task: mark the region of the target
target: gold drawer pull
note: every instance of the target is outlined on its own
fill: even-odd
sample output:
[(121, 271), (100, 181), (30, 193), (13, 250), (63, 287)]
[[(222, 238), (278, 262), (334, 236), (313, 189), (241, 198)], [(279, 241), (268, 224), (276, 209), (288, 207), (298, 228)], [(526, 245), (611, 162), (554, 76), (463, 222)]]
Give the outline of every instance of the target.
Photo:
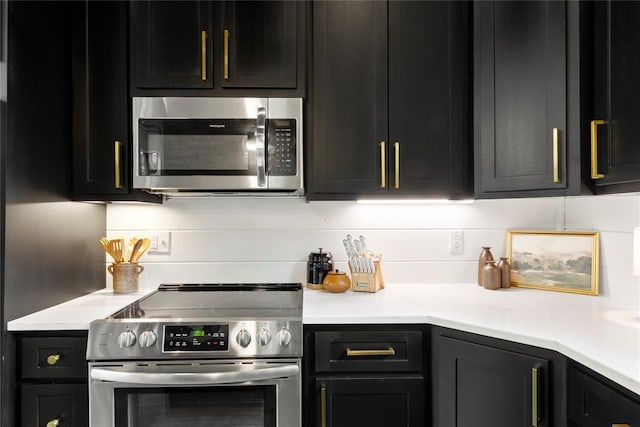
[(628, 424), (612, 424), (611, 427), (632, 427)]
[(554, 127), (552, 133), (553, 135), (553, 140), (552, 142), (553, 146), (552, 151), (553, 149), (553, 183), (560, 183), (559, 168), (559, 129)]
[(381, 177), (381, 181), (380, 188), (385, 188), (386, 186), (386, 159), (385, 154), (386, 152), (385, 141), (381, 141), (379, 144), (380, 148), (380, 155)]
[(346, 348), (346, 353), (348, 357), (369, 356), (391, 356), (395, 355), (395, 350), (391, 347), (386, 349), (374, 350), (354, 350), (350, 348)]
[(60, 421), (59, 419), (55, 419), (48, 422), (47, 421), (46, 427), (55, 427), (59, 425)]
[(121, 153), (122, 143), (116, 139), (114, 142), (114, 165), (115, 169), (114, 171), (115, 181), (114, 185), (116, 189), (120, 189), (124, 187), (123, 186), (121, 176), (121, 167), (122, 151)]
[(538, 378), (539, 372), (538, 368), (531, 368), (532, 380), (532, 399), (531, 408), (532, 418), (531, 422), (533, 427), (539, 427), (539, 408), (538, 395), (539, 389)]
[(326, 427), (327, 425), (327, 394), (326, 385), (322, 383), (321, 388), (321, 427)]
[(56, 364), (61, 358), (62, 357), (58, 354), (51, 354), (53, 355), (49, 355), (46, 360), (48, 365), (50, 365), (52, 366)]
[(399, 190), (400, 186), (400, 180), (399, 176), (400, 168), (400, 158), (399, 160), (400, 152), (400, 145), (399, 141), (394, 143), (395, 155), (395, 179), (394, 188)]
[(229, 43), (230, 33), (228, 29), (225, 29), (223, 33), (224, 46), (223, 47), (223, 77), (225, 80), (229, 80)]
[(201, 81), (207, 81), (207, 31), (201, 31)]
[(597, 127), (600, 125), (605, 125), (607, 121), (601, 120), (592, 120), (590, 124), (591, 142), (591, 179), (600, 179), (605, 176), (602, 174), (598, 173), (598, 148)]

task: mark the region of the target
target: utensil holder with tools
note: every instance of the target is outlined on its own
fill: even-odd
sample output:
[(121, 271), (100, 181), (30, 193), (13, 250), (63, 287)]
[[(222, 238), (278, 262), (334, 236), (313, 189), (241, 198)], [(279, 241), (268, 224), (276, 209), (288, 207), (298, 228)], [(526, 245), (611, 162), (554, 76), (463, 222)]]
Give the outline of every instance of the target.
[(374, 261), (375, 273), (355, 272), (350, 266), (351, 274), (351, 291), (370, 292), (376, 292), (385, 287), (381, 266), (381, 256), (378, 259)]
[(139, 239), (135, 238), (130, 239), (128, 247), (125, 243), (124, 238), (108, 239), (104, 237), (99, 240), (106, 253), (113, 258), (113, 263), (107, 267), (107, 271), (112, 275), (113, 279), (112, 288), (114, 294), (122, 294), (138, 292), (138, 276), (144, 271), (144, 267), (139, 263), (139, 259), (150, 246), (150, 240), (146, 238)]

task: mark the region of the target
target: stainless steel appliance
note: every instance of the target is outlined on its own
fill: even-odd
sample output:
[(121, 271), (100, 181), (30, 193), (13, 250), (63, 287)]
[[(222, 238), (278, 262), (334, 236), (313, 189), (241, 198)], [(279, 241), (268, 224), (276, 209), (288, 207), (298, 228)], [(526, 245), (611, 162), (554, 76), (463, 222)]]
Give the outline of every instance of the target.
[(302, 98), (212, 98), (190, 97), (134, 97), (132, 101), (133, 157), (133, 187), (161, 193), (200, 192), (255, 192), (263, 194), (276, 193), (303, 194), (303, 144)]
[(302, 284), (167, 284), (106, 319), (96, 320), (90, 324), (88, 340), (90, 427), (157, 427), (190, 426), (300, 427), (301, 423), (302, 292)]

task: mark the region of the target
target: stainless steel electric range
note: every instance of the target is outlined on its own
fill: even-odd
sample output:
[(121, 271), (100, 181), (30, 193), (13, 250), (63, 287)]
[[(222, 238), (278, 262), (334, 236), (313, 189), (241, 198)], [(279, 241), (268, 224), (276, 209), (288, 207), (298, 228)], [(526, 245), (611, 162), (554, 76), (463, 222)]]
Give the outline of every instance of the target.
[(90, 324), (87, 351), (89, 365), (90, 427), (157, 427), (190, 426), (300, 427), (301, 422), (302, 292), (302, 285), (298, 283), (278, 284), (166, 284), (106, 319), (96, 320)]

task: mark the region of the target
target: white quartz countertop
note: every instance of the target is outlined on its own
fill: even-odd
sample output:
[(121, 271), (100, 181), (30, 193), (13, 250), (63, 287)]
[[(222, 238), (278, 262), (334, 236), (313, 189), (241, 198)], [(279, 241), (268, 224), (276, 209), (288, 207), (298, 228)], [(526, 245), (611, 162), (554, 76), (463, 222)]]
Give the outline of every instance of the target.
[[(432, 324), (532, 345), (558, 351), (640, 395), (640, 321), (637, 308), (627, 308), (614, 305), (605, 298), (520, 288), (489, 291), (472, 284), (393, 284), (376, 293), (354, 292), (336, 294), (304, 288), (304, 324)], [(106, 317), (152, 290), (131, 294), (114, 294), (109, 290), (103, 290), (55, 306), (9, 322), (8, 331), (86, 330), (92, 320)]]
[(8, 322), (7, 329), (11, 332), (25, 331), (88, 330), (90, 322), (96, 319), (105, 318), (123, 308), (132, 302), (153, 291), (153, 289), (127, 294), (114, 294), (111, 289), (104, 289), (51, 307), (17, 319)]
[(555, 350), (592, 369), (640, 395), (640, 320), (637, 309), (614, 306), (606, 298), (530, 289), (514, 288), (490, 291), (473, 284), (398, 284), (389, 286), (376, 293), (352, 292), (337, 294), (305, 289), (304, 308), (304, 324), (365, 324), (398, 323), (432, 324)]

